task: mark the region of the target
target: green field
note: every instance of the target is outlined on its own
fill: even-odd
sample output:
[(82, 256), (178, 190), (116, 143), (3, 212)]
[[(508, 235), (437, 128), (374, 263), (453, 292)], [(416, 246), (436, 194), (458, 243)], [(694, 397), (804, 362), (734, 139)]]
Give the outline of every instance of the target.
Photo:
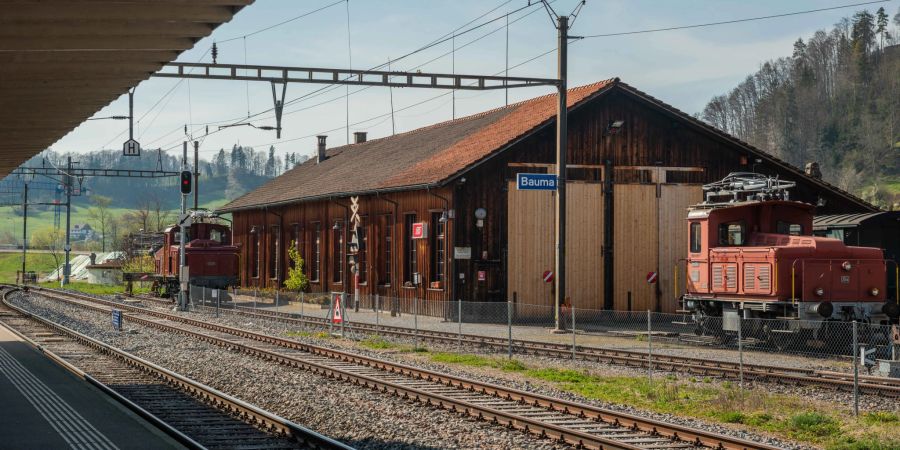
[[(7, 283), (15, 283), (17, 271), (21, 270), (22, 257), (20, 253), (0, 253), (0, 282)], [(49, 273), (55, 269), (55, 265), (53, 255), (46, 253), (28, 253), (26, 261), (26, 271), (36, 271), (41, 275)], [(59, 260), (62, 261), (62, 256)]]
[[(14, 207), (0, 207), (0, 244), (16, 244), (21, 242), (22, 230), (22, 217), (14, 212)], [(44, 228), (53, 227), (54, 215), (53, 209), (41, 210), (30, 208), (28, 215), (27, 233), (30, 241), (34, 232)], [(99, 233), (97, 224), (90, 218), (88, 206), (73, 205), (71, 219), (71, 225), (88, 223)], [(227, 199), (218, 199), (200, 205), (200, 207), (212, 210), (225, 204)], [(125, 214), (135, 211), (127, 208), (112, 208), (108, 210), (112, 217), (120, 218)], [(169, 221), (174, 221), (178, 214), (177, 210), (171, 210), (169, 216)], [(60, 226), (65, 227), (65, 212), (63, 208)], [(120, 232), (127, 232), (127, 227), (119, 226)], [(77, 243), (72, 247), (79, 248)]]

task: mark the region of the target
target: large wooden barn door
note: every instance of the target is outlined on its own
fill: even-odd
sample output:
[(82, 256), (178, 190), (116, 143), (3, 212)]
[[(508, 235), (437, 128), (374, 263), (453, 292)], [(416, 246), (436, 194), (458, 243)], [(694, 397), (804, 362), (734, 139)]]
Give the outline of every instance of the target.
[[(549, 308), (553, 305), (551, 284), (543, 282), (542, 276), (545, 271), (554, 269), (555, 247), (555, 194), (550, 191), (518, 191), (514, 182), (510, 182), (508, 188), (508, 236), (507, 279), (509, 296), (515, 294), (517, 303), (521, 305), (542, 305)], [(602, 257), (603, 227), (603, 206), (602, 185), (598, 183), (569, 182), (567, 186), (567, 295), (578, 308), (601, 309), (603, 304), (602, 291), (603, 282)], [(540, 309), (520, 309), (520, 313), (537, 314)]]
[(677, 293), (674, 284), (674, 271), (677, 264), (681, 271), (679, 275), (679, 285), (684, 286), (684, 265), (676, 261), (687, 257), (688, 241), (688, 230), (686, 218), (688, 207), (702, 201), (702, 187), (698, 185), (691, 185), (681, 184), (677, 185), (661, 184), (660, 188), (659, 207), (659, 272), (660, 306), (661, 312), (674, 313), (678, 308), (676, 296), (683, 293), (683, 288), (678, 288)]
[(621, 311), (637, 311), (656, 310), (655, 286), (647, 282), (646, 277), (648, 273), (657, 270), (658, 238), (658, 226), (657, 215), (658, 209), (655, 184), (616, 184), (613, 190), (614, 204), (613, 242), (614, 258), (614, 309)]

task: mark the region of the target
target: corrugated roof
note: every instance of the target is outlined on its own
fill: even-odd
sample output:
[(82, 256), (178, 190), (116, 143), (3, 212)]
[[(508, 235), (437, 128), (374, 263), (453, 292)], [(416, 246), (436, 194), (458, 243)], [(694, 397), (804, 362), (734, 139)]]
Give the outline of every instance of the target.
[[(318, 164), (313, 158), (224, 206), (219, 211), (231, 211), (276, 204), (282, 204), (330, 196), (344, 196), (358, 193), (430, 186), (448, 179), (555, 117), (558, 97), (554, 94), (539, 97), (481, 113), (383, 138), (329, 149), (326, 160)], [(611, 79), (568, 90), (567, 102), (569, 109), (614, 84), (619, 79)]]
[[(346, 145), (328, 150), (328, 159), (318, 164), (312, 159), (220, 208), (220, 213), (267, 206), (287, 204), (319, 198), (337, 197), (382, 191), (402, 190), (435, 186), (449, 179), (542, 126), (555, 120), (558, 96), (551, 94), (466, 117), (359, 144)], [(799, 178), (832, 192), (868, 211), (878, 211), (873, 205), (820, 179), (808, 177), (803, 171), (772, 155), (693, 117), (658, 99), (614, 78), (568, 90), (567, 105), (571, 109), (616, 87), (636, 98), (672, 114), (696, 127), (700, 131), (712, 134), (742, 148), (748, 153), (795, 174)]]
[(900, 220), (900, 212), (896, 211), (891, 212), (883, 211), (881, 212), (854, 214), (824, 215), (814, 217), (813, 224), (814, 229), (821, 230), (831, 228), (847, 228), (860, 226), (865, 222), (874, 219), (881, 219), (889, 216), (893, 216)]

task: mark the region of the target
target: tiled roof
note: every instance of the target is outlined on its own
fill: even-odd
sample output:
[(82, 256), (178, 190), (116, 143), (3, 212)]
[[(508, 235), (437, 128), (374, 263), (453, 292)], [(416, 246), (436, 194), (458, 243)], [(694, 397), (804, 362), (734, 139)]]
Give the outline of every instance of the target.
[[(343, 197), (356, 194), (421, 188), (438, 185), (545, 124), (555, 120), (558, 96), (550, 94), (477, 114), (358, 144), (346, 145), (327, 150), (327, 160), (317, 164), (313, 158), (222, 207), (217, 211), (224, 212), (331, 197)], [(570, 109), (615, 87), (674, 115), (688, 122), (702, 131), (716, 135), (763, 159), (840, 196), (868, 211), (877, 211), (876, 207), (853, 195), (819, 179), (808, 177), (803, 171), (772, 155), (691, 116), (663, 102), (614, 78), (568, 90), (567, 104)]]
[[(556, 117), (557, 96), (553, 94), (539, 97), (481, 113), (358, 144), (347, 145), (327, 150), (327, 160), (317, 164), (315, 158), (311, 159), (254, 190), (221, 207), (218, 211), (231, 211), (275, 204), (283, 204), (331, 196), (339, 197), (359, 193), (429, 186), (442, 182)], [(619, 79), (611, 79), (570, 89), (567, 98), (569, 108), (615, 84)]]

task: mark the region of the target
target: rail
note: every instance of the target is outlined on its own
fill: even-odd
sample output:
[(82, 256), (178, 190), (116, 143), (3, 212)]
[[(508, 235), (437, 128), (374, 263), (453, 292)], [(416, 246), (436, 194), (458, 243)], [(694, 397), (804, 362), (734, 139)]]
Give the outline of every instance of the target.
[(145, 372), (155, 374), (166, 380), (169, 384), (208, 399), (209, 403), (219, 405), (220, 408), (236, 412), (250, 421), (264, 424), (265, 428), (290, 437), (300, 443), (319, 449), (338, 449), (353, 450), (351, 447), (315, 432), (215, 389), (190, 379), (136, 356), (121, 350), (62, 325), (32, 313), (12, 304), (8, 300), (8, 294), (15, 290), (5, 291), (2, 297), (2, 304), (22, 315), (38, 322), (47, 327), (69, 336), (79, 343), (116, 357)]
[[(529, 405), (599, 423), (663, 437), (669, 440), (722, 449), (775, 449), (772, 446), (607, 409), (542, 395), (339, 350), (307, 344), (292, 340), (133, 306), (75, 294), (40, 289), (54, 294), (44, 295), (95, 310), (108, 311), (97, 306), (63, 298), (67, 297), (84, 301), (97, 302), (130, 310), (135, 313), (155, 317), (166, 321), (149, 320), (129, 313), (126, 319), (135, 323), (184, 334), (215, 344), (241, 350), (265, 360), (303, 368), (321, 374), (423, 402), (543, 436), (558, 439), (583, 448), (614, 449), (637, 449), (641, 447), (611, 438), (583, 432), (537, 418), (499, 409), (467, 399), (469, 395), (481, 394), (525, 406)], [(318, 358), (308, 359), (299, 358), (293, 353), (283, 353), (235, 341), (234, 336), (312, 355)], [(175, 326), (171, 323), (179, 323), (233, 336), (228, 339)], [(378, 377), (370, 371), (355, 371), (347, 369), (347, 365), (361, 366), (368, 369), (376, 369), (390, 375), (388, 379)], [(425, 381), (443, 386), (438, 392), (431, 392), (420, 386)], [(447, 388), (452, 388), (467, 393), (464, 399), (454, 397)], [(339, 365), (330, 365), (320, 361), (319, 356), (338, 361)], [(394, 380), (397, 375), (412, 379), (413, 383), (407, 384)]]

